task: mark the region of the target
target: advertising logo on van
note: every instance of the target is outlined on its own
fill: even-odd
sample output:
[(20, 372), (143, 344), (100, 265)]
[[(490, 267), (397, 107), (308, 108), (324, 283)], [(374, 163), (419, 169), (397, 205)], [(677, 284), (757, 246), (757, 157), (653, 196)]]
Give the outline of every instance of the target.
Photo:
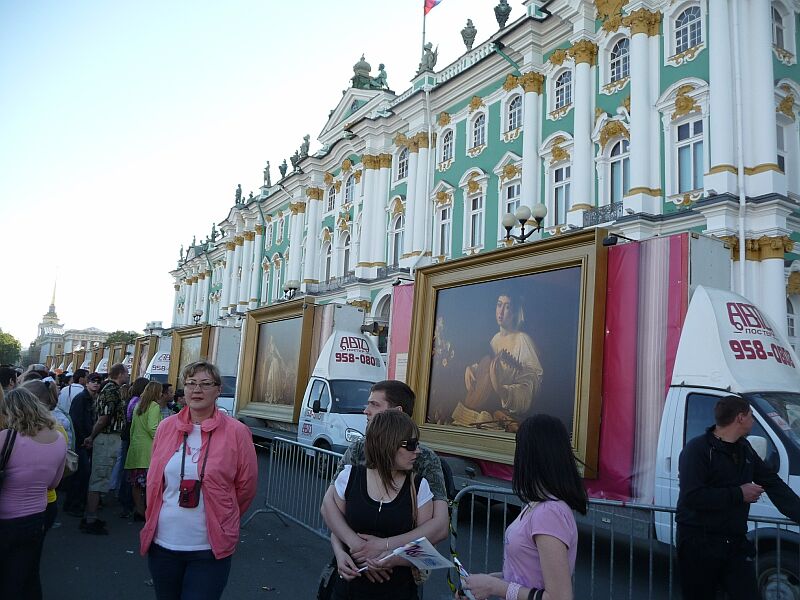
[(365, 339), (355, 336), (343, 336), (340, 341), (340, 349), (344, 351), (351, 351), (368, 353), (371, 351)]
[(750, 334), (763, 335), (774, 337), (774, 332), (769, 326), (758, 308), (750, 304), (735, 302), (727, 302), (727, 311), (730, 323), (735, 328), (737, 332)]

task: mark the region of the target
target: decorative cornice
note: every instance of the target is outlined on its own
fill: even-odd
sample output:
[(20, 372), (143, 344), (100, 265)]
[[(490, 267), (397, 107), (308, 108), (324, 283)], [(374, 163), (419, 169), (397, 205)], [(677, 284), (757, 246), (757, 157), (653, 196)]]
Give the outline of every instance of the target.
[(694, 86), (688, 84), (680, 87), (677, 91), (674, 105), (675, 109), (671, 118), (673, 121), (681, 117), (697, 111), (701, 110), (700, 105), (690, 96), (688, 94), (695, 89)]
[(590, 67), (595, 65), (597, 57), (598, 47), (594, 42), (586, 39), (583, 39), (573, 44), (569, 51), (569, 56), (573, 58), (576, 64), (588, 63)]
[(388, 153), (383, 153), (378, 155), (379, 161), (379, 168), (391, 168), (392, 162), (392, 155)]
[[(323, 198), (324, 190), (321, 188), (315, 187), (311, 187), (306, 189), (306, 197), (312, 200), (320, 200)], [(326, 176), (330, 174), (326, 173)], [(327, 184), (330, 185), (330, 183)]]
[(417, 153), (419, 150), (419, 145), (416, 136), (412, 138), (406, 138), (406, 146), (411, 153)]
[(627, 197), (633, 196), (638, 194), (642, 194), (654, 197), (662, 197), (662, 190), (659, 188), (650, 188), (642, 186), (638, 186), (630, 189), (625, 195)]
[(781, 100), (776, 108), (776, 112), (784, 114), (786, 116), (794, 122), (796, 118), (794, 108), (795, 96), (791, 93), (787, 93), (787, 95)]
[(531, 93), (541, 94), (543, 89), (544, 79), (544, 75), (533, 71), (529, 71), (518, 78), (518, 82), (526, 93)]
[(445, 112), (441, 112), (437, 119), (437, 124), (442, 127), (449, 125), (451, 121), (451, 117), (449, 113)]
[(760, 260), (773, 259), (779, 259), (783, 260), (785, 253), (793, 251), (794, 247), (794, 243), (789, 236), (777, 236), (773, 237), (763, 236), (757, 240), (760, 252)]
[(226, 250), (230, 251), (234, 251), (236, 246), (235, 242), (226, 242), (225, 245)]
[(738, 169), (733, 165), (725, 164), (721, 164), (713, 167), (708, 171), (708, 175), (711, 175), (719, 173), (728, 172), (734, 174), (738, 174)]
[(408, 145), (408, 139), (405, 134), (399, 133), (394, 137), (393, 142), (398, 148), (403, 147)]
[(568, 57), (567, 50), (562, 48), (559, 48), (554, 51), (549, 58), (549, 62), (555, 66), (561, 66)]
[(622, 24), (630, 28), (632, 36), (642, 33), (652, 37), (659, 34), (659, 28), (663, 15), (659, 12), (652, 12), (642, 7), (622, 19)]
[(241, 236), (237, 236), (234, 238), (234, 242), (236, 246), (243, 246), (244, 240), (245, 239)]
[(553, 145), (551, 151), (551, 157), (550, 166), (560, 162), (570, 160), (570, 153), (560, 145), (567, 139), (562, 136), (558, 136), (553, 141)]
[(379, 168), (379, 163), (377, 155), (363, 154), (361, 160), (365, 170), (375, 170)]
[(243, 236), (246, 241), (253, 241), (255, 237), (255, 231), (247, 231), (245, 232), (244, 232)]
[(342, 163), (341, 168), (343, 173), (349, 173), (352, 168), (352, 161), (348, 158), (346, 158)]
[(516, 177), (521, 174), (521, 169), (514, 164), (509, 163), (503, 167), (501, 176), (500, 181), (510, 180)]
[(606, 122), (600, 132), (600, 136), (599, 140), (601, 149), (604, 150), (610, 140), (619, 137), (623, 137), (630, 140), (629, 132), (622, 121), (614, 119)]
[(425, 148), (426, 150), (429, 146), (429, 138), (427, 132), (419, 132), (415, 137), (417, 144), (420, 149)]
[(448, 191), (440, 190), (436, 195), (436, 201), (438, 205), (445, 205), (451, 202), (452, 198), (452, 194)]
[(467, 189), (468, 193), (472, 194), (477, 193), (480, 189), (480, 185), (475, 179), (479, 176), (478, 172), (472, 172), (467, 183)]
[(511, 91), (519, 85), (519, 78), (511, 74), (508, 74), (502, 86), (505, 91)]
[(255, 234), (258, 235), (263, 235), (264, 231), (264, 226), (260, 224), (256, 224), (254, 230), (255, 228)]
[(745, 175), (750, 176), (760, 174), (766, 172), (773, 171), (781, 173), (782, 172), (779, 166), (775, 163), (762, 163), (764, 164), (757, 165), (753, 167), (745, 167)]
[(480, 108), (485, 106), (484, 102), (479, 96), (475, 95), (472, 98), (468, 106), (470, 114), (472, 113)]
[(292, 215), (303, 214), (305, 213), (306, 206), (307, 205), (303, 202), (290, 203), (290, 210)]

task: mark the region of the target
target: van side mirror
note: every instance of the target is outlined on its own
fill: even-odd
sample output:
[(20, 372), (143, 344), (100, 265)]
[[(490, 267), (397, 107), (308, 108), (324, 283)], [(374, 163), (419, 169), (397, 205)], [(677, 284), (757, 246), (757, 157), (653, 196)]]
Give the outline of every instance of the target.
[(313, 413), (317, 413), (321, 412), (321, 405), (319, 399), (315, 400), (312, 405), (312, 411)]
[(767, 439), (761, 436), (752, 435), (747, 437), (748, 441), (753, 448), (756, 453), (762, 460), (766, 460), (767, 450)]

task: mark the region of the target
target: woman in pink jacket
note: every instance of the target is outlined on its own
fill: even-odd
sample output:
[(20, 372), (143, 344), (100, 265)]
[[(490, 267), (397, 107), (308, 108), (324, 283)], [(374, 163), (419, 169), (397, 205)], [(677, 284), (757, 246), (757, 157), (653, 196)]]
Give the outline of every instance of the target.
[(220, 395), (221, 379), (218, 369), (211, 363), (201, 361), (186, 365), (182, 374), (187, 405), (181, 412), (162, 421), (155, 435), (146, 491), (147, 502), (146, 523), (140, 535), (142, 556), (146, 554), (158, 600), (214, 600), (220, 598), (227, 582), (231, 561), (239, 536), (240, 519), (255, 496), (257, 485), (257, 459), (250, 431), (245, 425), (217, 410), (216, 399)]

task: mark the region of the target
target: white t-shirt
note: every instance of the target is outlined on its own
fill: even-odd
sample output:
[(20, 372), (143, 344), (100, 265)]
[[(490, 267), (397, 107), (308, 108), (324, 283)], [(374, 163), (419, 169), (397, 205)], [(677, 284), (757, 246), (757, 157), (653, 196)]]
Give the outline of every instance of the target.
[[(183, 508), (178, 505), (183, 444), (181, 443), (176, 452), (167, 463), (164, 473), (165, 483), (162, 506), (154, 539), (155, 543), (164, 548), (179, 551), (191, 551), (212, 549), (208, 537), (202, 487), (198, 506), (194, 508)], [(184, 478), (199, 480), (199, 474), (202, 464), (198, 464), (205, 457), (206, 449), (201, 446), (201, 425), (193, 425), (193, 431), (188, 435), (184, 472)]]
[(83, 391), (84, 391), (84, 386), (73, 383), (68, 386), (65, 386), (59, 393), (57, 405), (64, 413), (68, 415), (71, 407), (72, 399)]
[[(345, 493), (353, 465), (344, 465), (343, 469), (337, 477), (334, 484), (337, 494), (341, 499), (345, 499)], [(433, 499), (433, 495), (426, 479), (422, 477), (417, 492), (417, 508), (422, 506)]]

